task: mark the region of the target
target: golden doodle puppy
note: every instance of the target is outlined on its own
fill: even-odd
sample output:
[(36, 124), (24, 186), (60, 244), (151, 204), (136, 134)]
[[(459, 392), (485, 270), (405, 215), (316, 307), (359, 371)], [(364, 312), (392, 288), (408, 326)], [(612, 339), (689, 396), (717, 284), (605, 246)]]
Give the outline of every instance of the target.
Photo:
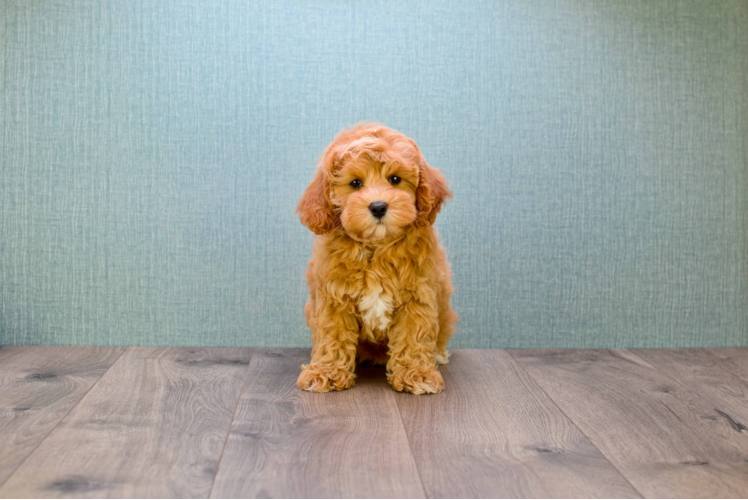
[(341, 132), (328, 147), (321, 158), (316, 175), (299, 202), (298, 209), (302, 223), (317, 235), (307, 274), (310, 298), (305, 308), (307, 323), (312, 332), (313, 347), (310, 365), (303, 365), (297, 384), (300, 389), (317, 392), (339, 391), (353, 386), (355, 362), (386, 363), (388, 380), (395, 390), (417, 394), (438, 393), (444, 389), (444, 383), (436, 365), (448, 363), (447, 345), (458, 317), (451, 309), (450, 298), (453, 291), (450, 268), (432, 225), (442, 205), (451, 193), (443, 176), (426, 162), (414, 141), (392, 129), (377, 124), (359, 124), (351, 129)]

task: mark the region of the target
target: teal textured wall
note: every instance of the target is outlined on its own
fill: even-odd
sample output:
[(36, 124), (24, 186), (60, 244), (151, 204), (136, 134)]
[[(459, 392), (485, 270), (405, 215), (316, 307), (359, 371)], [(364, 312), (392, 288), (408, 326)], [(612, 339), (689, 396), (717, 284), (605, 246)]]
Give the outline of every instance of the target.
[(306, 292), (303, 274), (313, 238), (294, 215), (295, 205), (311, 177), (319, 154), (338, 131), (363, 119), (382, 122), (416, 139), (429, 162), (450, 179), (456, 199), (441, 214), (437, 224), (452, 261), (457, 292), (453, 303), (461, 318), (453, 347), (748, 346), (748, 1), (617, 0), (366, 2), (349, 1), (283, 2), (116, 0), (17, 1), (0, 2), (0, 40), (2, 77), (0, 175), (0, 343), (309, 346), (302, 310)]

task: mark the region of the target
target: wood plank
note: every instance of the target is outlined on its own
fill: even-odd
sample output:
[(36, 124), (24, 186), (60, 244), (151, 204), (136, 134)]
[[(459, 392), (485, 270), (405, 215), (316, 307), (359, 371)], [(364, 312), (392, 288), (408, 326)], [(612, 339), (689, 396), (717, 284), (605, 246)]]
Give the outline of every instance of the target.
[(709, 348), (705, 350), (718, 360), (721, 367), (748, 382), (748, 349), (743, 347), (735, 347), (731, 348)]
[(715, 418), (725, 419), (736, 433), (748, 432), (748, 381), (723, 368), (723, 362), (705, 349), (663, 349), (631, 350), (640, 358), (679, 382), (682, 386), (695, 393), (711, 407), (716, 414)]
[(20, 346), (5, 346), (0, 349), (0, 486), (11, 475), (76, 404), (126, 349), (118, 347)]
[(539, 388), (504, 350), (454, 350), (449, 364), (440, 368), (445, 379), (446, 390), (441, 394), (424, 398), (398, 393), (397, 400), (427, 495), (431, 498), (515, 498), (532, 497), (561, 498), (582, 497), (586, 498), (641, 497), (622, 476)]
[(130, 348), (110, 369), (5, 484), (0, 490), (0, 497), (207, 497), (243, 383), (252, 349), (184, 348)]
[(623, 350), (543, 351), (525, 350), (510, 352), (543, 389), (622, 473), (636, 489), (648, 497), (744, 497), (748, 491), (748, 433), (736, 432), (727, 420), (719, 415), (711, 405), (671, 376), (660, 371), (630, 351)]
[(355, 387), (345, 391), (323, 394), (302, 392), (295, 385), (301, 363), (309, 361), (309, 349), (256, 350), (211, 495), (216, 498), (253, 497), (271, 498), (366, 497), (423, 497), (423, 491), (394, 397), (395, 393), (387, 384), (383, 369), (358, 369)]

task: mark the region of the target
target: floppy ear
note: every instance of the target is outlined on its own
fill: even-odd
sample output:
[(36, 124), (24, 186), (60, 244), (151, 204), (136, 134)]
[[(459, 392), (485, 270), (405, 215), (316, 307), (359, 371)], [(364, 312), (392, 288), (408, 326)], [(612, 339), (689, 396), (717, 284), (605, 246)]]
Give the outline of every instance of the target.
[(417, 218), (414, 224), (419, 227), (424, 227), (433, 224), (442, 205), (447, 199), (452, 197), (452, 194), (445, 179), (439, 171), (433, 168), (421, 157), (419, 161), (419, 183), (415, 193), (416, 197)]
[(315, 233), (320, 235), (325, 234), (333, 230), (337, 224), (338, 217), (332, 208), (328, 199), (329, 181), (325, 169), (320, 167), (313, 181), (308, 187), (300, 200), (296, 211), (300, 214), (300, 219), (303, 225), (304, 225)]

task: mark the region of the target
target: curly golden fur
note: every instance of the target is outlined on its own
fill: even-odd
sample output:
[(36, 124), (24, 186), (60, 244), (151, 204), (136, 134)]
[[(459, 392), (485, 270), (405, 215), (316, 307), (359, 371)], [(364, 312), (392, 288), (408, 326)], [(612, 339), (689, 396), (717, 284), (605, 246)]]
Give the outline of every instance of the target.
[(395, 130), (376, 124), (360, 124), (337, 135), (322, 156), (314, 179), (299, 202), (298, 209), (302, 223), (317, 235), (307, 275), (310, 295), (305, 312), (313, 343), (311, 363), (303, 366), (296, 385), (306, 391), (323, 392), (346, 389), (354, 385), (355, 362), (386, 363), (388, 380), (395, 390), (420, 394), (441, 392), (445, 385), (436, 365), (448, 362), (447, 344), (454, 331), (457, 315), (451, 310), (450, 297), (453, 291), (450, 268), (432, 225), (442, 205), (451, 193), (442, 175), (425, 161), (416, 143)]

